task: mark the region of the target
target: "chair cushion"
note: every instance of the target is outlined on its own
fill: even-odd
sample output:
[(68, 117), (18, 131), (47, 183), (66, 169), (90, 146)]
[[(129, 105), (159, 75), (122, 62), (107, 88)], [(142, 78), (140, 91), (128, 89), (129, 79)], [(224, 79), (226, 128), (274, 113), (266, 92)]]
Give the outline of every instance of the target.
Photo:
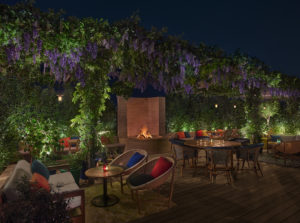
[(38, 173), (42, 175), (48, 180), (50, 175), (49, 171), (45, 165), (40, 161), (38, 160), (34, 160), (32, 163), (31, 169), (32, 173)]
[(50, 185), (53, 187), (62, 187), (68, 184), (74, 184), (75, 182), (75, 181), (71, 173), (72, 172), (63, 172), (58, 174), (50, 175), (49, 180)]
[(49, 192), (50, 192), (50, 186), (46, 178), (42, 175), (38, 173), (33, 173), (31, 180), (31, 183), (34, 188), (43, 188)]
[(59, 141), (61, 145), (65, 147), (69, 147), (69, 142), (68, 141), (72, 138), (68, 137), (66, 137), (59, 140)]
[(20, 160), (15, 167), (14, 171), (13, 172), (9, 178), (3, 189), (3, 191), (8, 201), (12, 201), (18, 199), (19, 194), (18, 193), (17, 189), (16, 189), (19, 182), (24, 178), (25, 178), (28, 180), (30, 180), (32, 176), (31, 169), (31, 164), (24, 160)]
[(131, 177), (128, 179), (131, 185), (136, 186), (138, 186), (146, 183), (154, 179), (154, 177), (148, 174), (141, 174), (139, 175), (138, 175)]
[(177, 132), (177, 135), (178, 139), (185, 138), (185, 133), (183, 132)]
[(138, 162), (144, 158), (144, 155), (141, 154), (137, 152), (135, 152), (131, 157), (128, 162), (127, 165), (128, 169), (129, 168), (133, 166), (138, 163)]
[(167, 171), (172, 165), (172, 163), (170, 161), (163, 157), (160, 157), (155, 164), (151, 172), (151, 176), (155, 178), (161, 175)]
[(185, 136), (185, 138), (191, 138), (191, 136), (189, 132), (184, 132)]
[(203, 131), (202, 130), (198, 130), (197, 132), (196, 130), (196, 137), (204, 136), (203, 135)]

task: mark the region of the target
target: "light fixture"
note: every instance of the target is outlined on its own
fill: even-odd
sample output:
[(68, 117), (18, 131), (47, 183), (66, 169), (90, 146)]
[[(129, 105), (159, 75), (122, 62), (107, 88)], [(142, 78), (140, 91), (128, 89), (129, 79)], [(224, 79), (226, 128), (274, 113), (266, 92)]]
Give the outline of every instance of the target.
[(218, 104), (215, 104), (215, 108), (218, 108)]
[(59, 103), (60, 102), (63, 100), (63, 95), (57, 95)]
[(263, 109), (265, 110), (266, 108), (264, 105)]
[(235, 110), (237, 107), (236, 105), (233, 106)]

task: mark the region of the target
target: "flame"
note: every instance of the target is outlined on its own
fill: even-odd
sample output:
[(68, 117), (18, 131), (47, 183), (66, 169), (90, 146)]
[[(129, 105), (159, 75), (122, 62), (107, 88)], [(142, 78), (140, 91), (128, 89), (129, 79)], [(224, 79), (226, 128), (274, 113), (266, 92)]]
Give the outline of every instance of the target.
[(137, 136), (138, 139), (143, 139), (152, 138), (152, 136), (148, 130), (147, 126), (145, 124), (140, 130), (140, 132)]

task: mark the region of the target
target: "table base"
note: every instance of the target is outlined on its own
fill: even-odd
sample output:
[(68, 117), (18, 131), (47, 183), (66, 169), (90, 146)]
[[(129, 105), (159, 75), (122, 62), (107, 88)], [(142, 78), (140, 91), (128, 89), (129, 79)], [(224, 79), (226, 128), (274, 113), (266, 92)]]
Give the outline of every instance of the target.
[(105, 196), (101, 195), (99, 196), (98, 196), (94, 198), (93, 198), (91, 203), (95, 206), (100, 207), (105, 207), (112, 206), (118, 203), (119, 202), (119, 198), (117, 196), (113, 195), (107, 195), (106, 201), (105, 202), (104, 197)]

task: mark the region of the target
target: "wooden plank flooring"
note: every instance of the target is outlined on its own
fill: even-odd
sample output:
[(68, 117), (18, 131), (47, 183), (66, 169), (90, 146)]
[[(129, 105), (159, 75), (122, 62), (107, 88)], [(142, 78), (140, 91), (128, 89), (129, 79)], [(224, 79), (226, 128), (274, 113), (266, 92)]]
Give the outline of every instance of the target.
[[(176, 206), (165, 211), (141, 218), (130, 223), (150, 223), (154, 222), (175, 223), (209, 222), (220, 223), (228, 222), (243, 223), (273, 222), (271, 223), (282, 222), (295, 223), (300, 222), (300, 168), (288, 168), (261, 163), (264, 175), (263, 177), (257, 177), (253, 171), (246, 170), (236, 173), (233, 184), (231, 185), (226, 184), (225, 176), (218, 176), (214, 185), (210, 183), (203, 170), (199, 169), (198, 173), (193, 177), (193, 168), (188, 168), (184, 169), (184, 177), (179, 176), (179, 167), (176, 172), (173, 201), (176, 203)], [(164, 184), (160, 193), (167, 194), (169, 184)], [(147, 201), (142, 201), (142, 205), (147, 205)]]

